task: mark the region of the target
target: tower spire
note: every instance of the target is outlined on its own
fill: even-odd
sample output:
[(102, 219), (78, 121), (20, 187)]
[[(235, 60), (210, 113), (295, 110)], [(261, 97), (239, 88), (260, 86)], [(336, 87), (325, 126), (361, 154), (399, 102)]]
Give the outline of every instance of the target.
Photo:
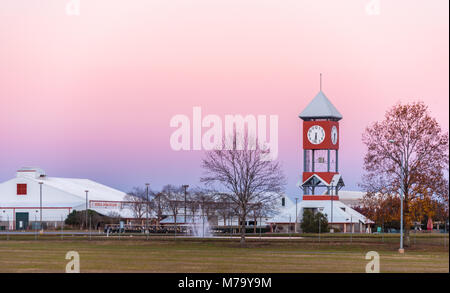
[(320, 91), (322, 91), (322, 73), (320, 73)]

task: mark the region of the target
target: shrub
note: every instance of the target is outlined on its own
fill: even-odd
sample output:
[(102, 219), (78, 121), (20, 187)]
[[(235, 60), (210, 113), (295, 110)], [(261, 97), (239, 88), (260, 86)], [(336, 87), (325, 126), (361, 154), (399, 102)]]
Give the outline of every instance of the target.
[(301, 224), (302, 231), (305, 233), (319, 233), (319, 222), (320, 224), (320, 232), (329, 232), (329, 231), (328, 223), (326, 215), (323, 214), (319, 212), (315, 213), (311, 210), (304, 210), (302, 223)]

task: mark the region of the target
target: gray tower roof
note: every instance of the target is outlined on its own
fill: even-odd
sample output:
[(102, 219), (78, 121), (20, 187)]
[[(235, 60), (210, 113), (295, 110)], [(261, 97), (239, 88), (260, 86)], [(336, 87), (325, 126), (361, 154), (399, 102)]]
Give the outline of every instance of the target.
[(343, 118), (339, 111), (335, 107), (329, 100), (321, 90), (315, 97), (300, 114), (299, 117), (304, 120), (313, 119), (311, 118), (322, 119), (330, 118), (334, 119), (339, 120)]

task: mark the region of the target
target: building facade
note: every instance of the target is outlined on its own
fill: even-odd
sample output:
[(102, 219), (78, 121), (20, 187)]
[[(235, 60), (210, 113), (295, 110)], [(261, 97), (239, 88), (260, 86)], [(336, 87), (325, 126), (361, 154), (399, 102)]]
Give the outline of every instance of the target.
[(87, 208), (98, 212), (104, 215), (115, 213), (125, 218), (131, 216), (131, 212), (123, 204), (125, 193), (123, 192), (88, 179), (64, 178), (47, 176), (43, 169), (38, 168), (24, 167), (17, 171), (16, 177), (0, 184), (0, 229), (5, 230), (22, 230), (34, 228), (42, 222), (47, 227), (56, 227), (60, 225), (73, 210), (81, 211)]

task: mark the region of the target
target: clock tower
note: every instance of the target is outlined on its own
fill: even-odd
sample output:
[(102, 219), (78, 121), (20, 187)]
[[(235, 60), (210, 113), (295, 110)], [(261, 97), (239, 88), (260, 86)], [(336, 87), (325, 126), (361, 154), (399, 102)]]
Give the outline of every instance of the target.
[(340, 140), (339, 131), (339, 121), (343, 117), (321, 90), (300, 114), (299, 116), (303, 121), (303, 172), (300, 186), (303, 190), (303, 201), (318, 200), (339, 200), (338, 192), (344, 185), (343, 179), (339, 173), (339, 144)]

